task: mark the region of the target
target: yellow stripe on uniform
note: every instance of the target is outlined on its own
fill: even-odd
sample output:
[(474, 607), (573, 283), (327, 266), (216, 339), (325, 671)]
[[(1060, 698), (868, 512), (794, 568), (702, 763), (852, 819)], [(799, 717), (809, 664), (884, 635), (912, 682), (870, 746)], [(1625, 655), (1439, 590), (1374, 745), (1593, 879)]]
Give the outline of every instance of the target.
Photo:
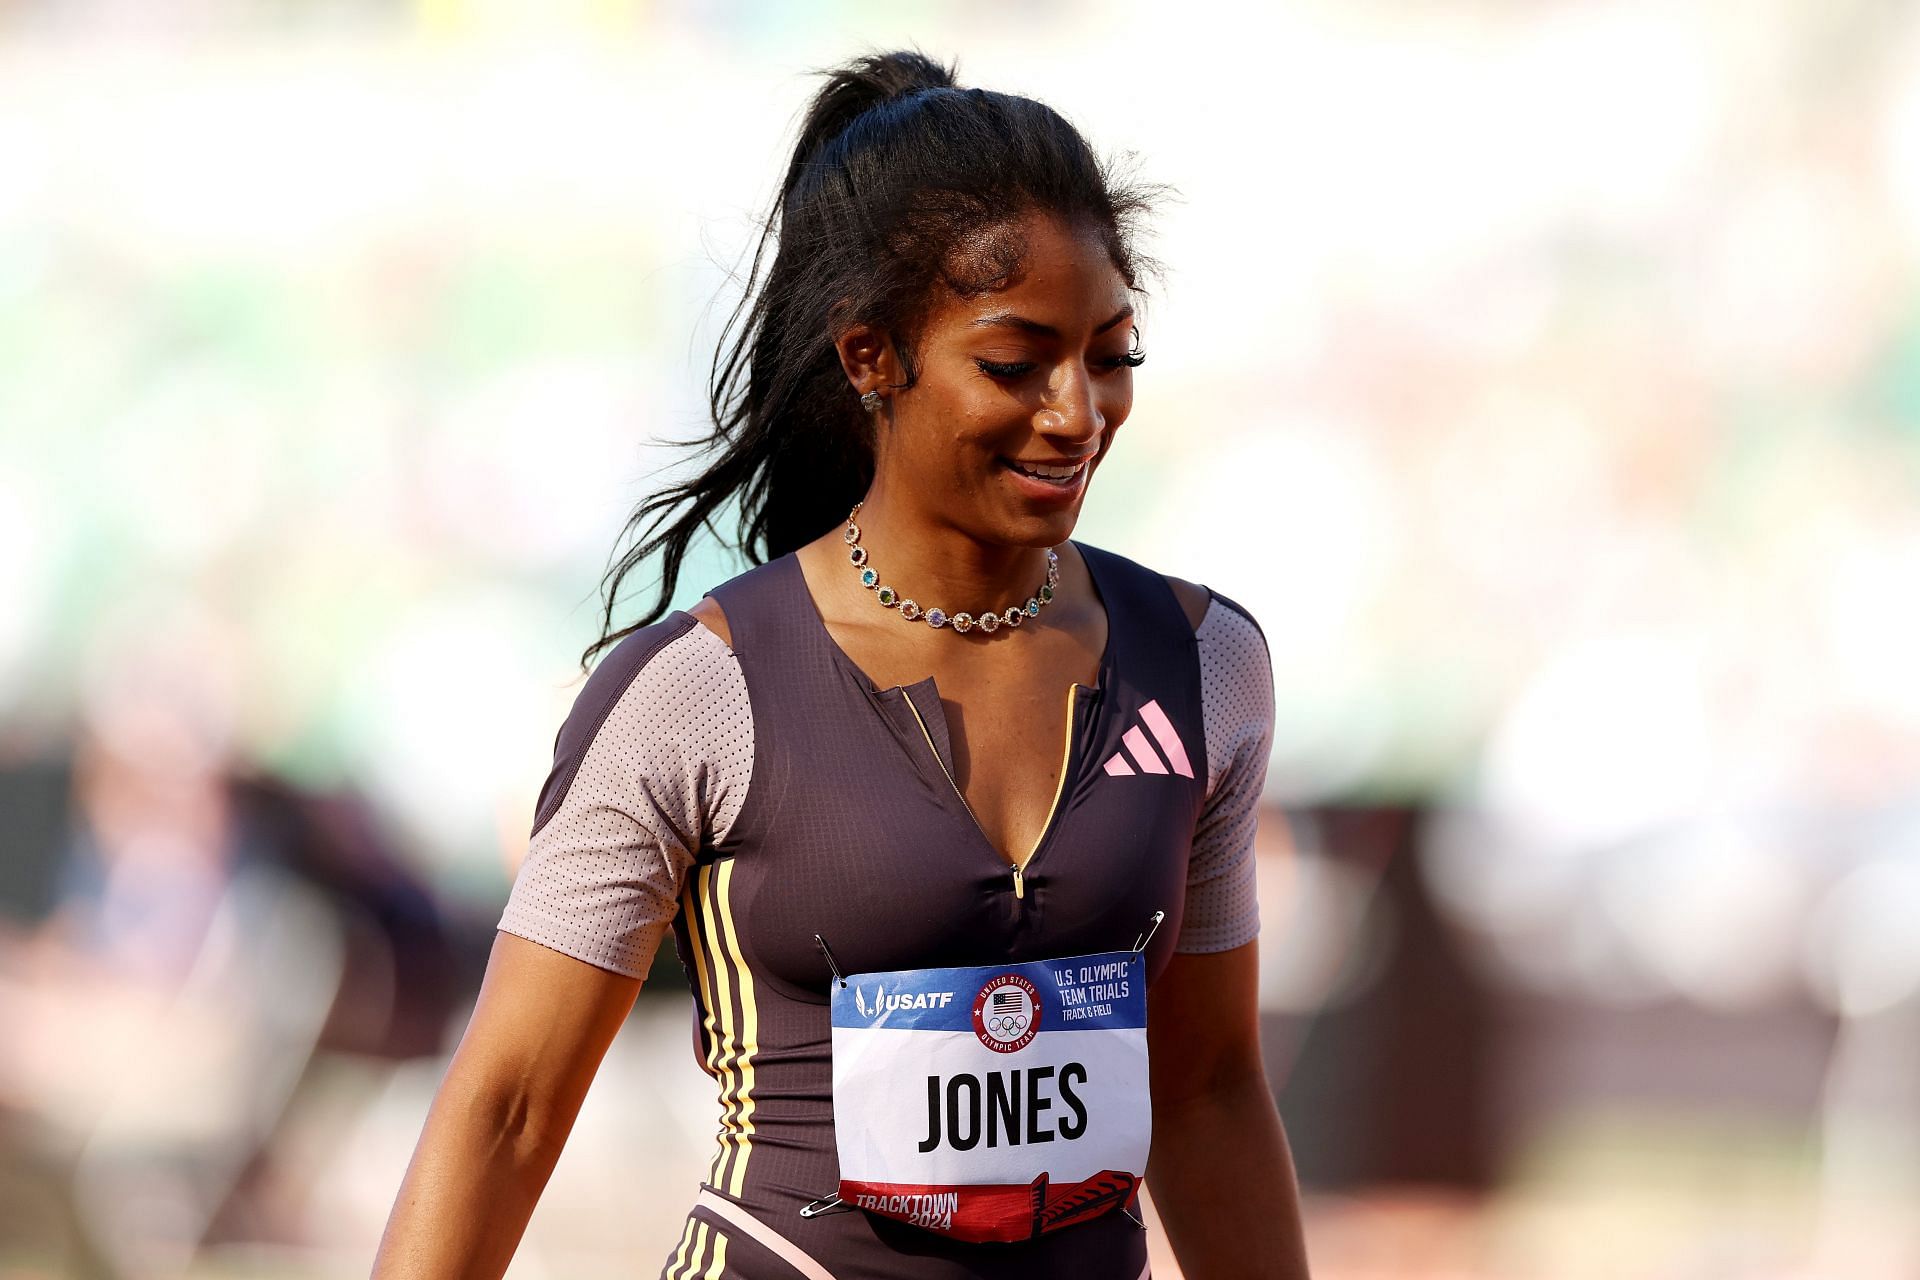
[(752, 1145), (754, 1100), (754, 1059), (757, 1054), (757, 1012), (752, 975), (740, 952), (730, 897), (733, 862), (729, 860), (720, 867), (717, 920), (725, 957), (737, 976), (742, 1019), (737, 1035), (733, 1038), (736, 1106), (734, 1120), (737, 1137), (737, 1155), (730, 1173), (728, 1190), (735, 1198), (742, 1195)]
[(689, 1216), (684, 1225), (678, 1247), (672, 1256), (666, 1273), (669, 1278), (677, 1275), (686, 1263), (687, 1255), (698, 1219)]
[[(683, 909), (689, 918), (688, 941), (693, 957), (704, 1016), (706, 1047), (705, 1066), (719, 1080), (720, 1036), (716, 1019), (725, 1004), (716, 997), (710, 970), (714, 967), (704, 935), (704, 920), (708, 913), (705, 906), (705, 891), (712, 869), (711, 865), (699, 868), (689, 880)], [(709, 1171), (708, 1184), (718, 1187), (720, 1179), (720, 1161), (725, 1151), (724, 1144), (716, 1153)]]
[(688, 1280), (696, 1274), (707, 1249), (711, 1228), (703, 1221), (696, 1220), (693, 1242), (685, 1270), (669, 1277), (669, 1280)]
[(713, 1258), (702, 1275), (702, 1280), (722, 1280), (725, 1271), (727, 1238), (725, 1234), (716, 1228), (713, 1232)]
[[(737, 1197), (742, 1195), (754, 1126), (754, 1059), (757, 1055), (757, 1009), (751, 972), (744, 962), (732, 916), (731, 889), (734, 867), (731, 859), (700, 868), (689, 882), (684, 910), (688, 911), (689, 939), (705, 1016), (707, 1070), (716, 1077), (722, 1110), (719, 1146), (709, 1167), (708, 1185)], [(735, 1012), (733, 996), (737, 986), (741, 1011)]]
[(715, 881), (725, 884), (730, 876), (731, 864), (729, 860), (711, 867), (704, 887), (708, 896), (703, 920), (704, 940), (715, 975), (722, 1039), (718, 1059), (721, 1071), (722, 1128), (712, 1184), (717, 1187), (725, 1186), (729, 1163), (734, 1160), (739, 1140), (737, 1121), (739, 1078), (736, 1065), (739, 1047), (738, 1029), (732, 1001), (733, 983), (732, 966), (719, 937), (718, 916), (721, 912)]

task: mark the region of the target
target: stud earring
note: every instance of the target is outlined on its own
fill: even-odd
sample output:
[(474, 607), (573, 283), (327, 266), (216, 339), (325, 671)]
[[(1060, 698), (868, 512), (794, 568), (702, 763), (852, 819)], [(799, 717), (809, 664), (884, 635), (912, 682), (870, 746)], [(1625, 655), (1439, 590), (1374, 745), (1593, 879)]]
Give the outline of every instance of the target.
[(877, 412), (881, 406), (882, 398), (877, 390), (868, 390), (860, 398), (863, 408), (870, 412)]

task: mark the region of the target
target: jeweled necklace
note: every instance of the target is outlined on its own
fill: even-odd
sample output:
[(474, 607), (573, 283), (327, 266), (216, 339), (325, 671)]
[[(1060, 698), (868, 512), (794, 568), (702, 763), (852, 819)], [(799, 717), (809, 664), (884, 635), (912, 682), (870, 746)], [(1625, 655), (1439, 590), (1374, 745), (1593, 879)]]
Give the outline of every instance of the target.
[(950, 626), (953, 631), (964, 634), (976, 626), (990, 634), (1003, 626), (1017, 628), (1027, 619), (1037, 616), (1041, 608), (1052, 601), (1058, 579), (1058, 557), (1055, 548), (1048, 548), (1045, 580), (1033, 596), (1000, 612), (985, 612), (977, 616), (964, 612), (950, 615), (939, 607), (922, 608), (915, 600), (901, 597), (892, 587), (881, 584), (877, 570), (870, 564), (867, 551), (860, 543), (861, 532), (855, 518), (864, 502), (858, 502), (850, 511), (842, 540), (850, 547), (849, 560), (858, 571), (862, 586), (875, 592), (881, 607), (898, 610), (899, 616), (908, 621), (925, 621), (928, 626), (938, 629)]

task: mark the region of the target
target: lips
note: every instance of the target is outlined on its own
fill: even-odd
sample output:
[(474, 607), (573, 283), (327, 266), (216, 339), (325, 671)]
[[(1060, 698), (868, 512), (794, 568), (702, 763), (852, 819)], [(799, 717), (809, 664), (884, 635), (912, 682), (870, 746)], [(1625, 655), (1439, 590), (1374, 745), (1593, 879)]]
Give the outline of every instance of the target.
[(1082, 459), (1068, 463), (1051, 463), (1027, 462), (1002, 458), (1003, 464), (1017, 473), (1040, 481), (1062, 485), (1070, 485), (1076, 481), (1084, 469), (1088, 460)]

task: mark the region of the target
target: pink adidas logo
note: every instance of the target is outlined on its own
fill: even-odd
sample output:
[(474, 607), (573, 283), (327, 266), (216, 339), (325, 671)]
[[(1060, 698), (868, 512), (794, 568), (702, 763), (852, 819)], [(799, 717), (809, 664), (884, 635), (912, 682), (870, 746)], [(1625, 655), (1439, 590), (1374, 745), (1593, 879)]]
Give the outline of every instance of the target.
[(1164, 763), (1139, 725), (1130, 726), (1123, 735), (1124, 751), (1116, 752), (1105, 761), (1104, 771), (1114, 776), (1131, 776), (1139, 773), (1165, 775), (1170, 772), (1190, 779), (1195, 776), (1183, 745), (1169, 719), (1156, 701), (1149, 701), (1140, 708), (1139, 719), (1152, 734), (1165, 756)]

